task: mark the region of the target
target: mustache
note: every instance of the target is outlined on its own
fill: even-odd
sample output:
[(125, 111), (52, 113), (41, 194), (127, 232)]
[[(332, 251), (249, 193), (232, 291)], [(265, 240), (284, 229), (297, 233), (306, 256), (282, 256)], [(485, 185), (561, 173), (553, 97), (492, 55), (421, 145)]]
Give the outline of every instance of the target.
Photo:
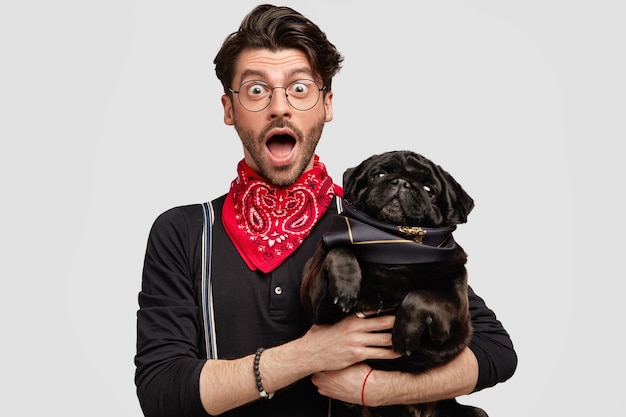
[(265, 137), (270, 130), (275, 129), (281, 129), (286, 128), (290, 130), (295, 134), (296, 138), (301, 138), (303, 137), (302, 133), (298, 127), (294, 124), (287, 120), (283, 119), (276, 119), (268, 124), (261, 133), (261, 137)]

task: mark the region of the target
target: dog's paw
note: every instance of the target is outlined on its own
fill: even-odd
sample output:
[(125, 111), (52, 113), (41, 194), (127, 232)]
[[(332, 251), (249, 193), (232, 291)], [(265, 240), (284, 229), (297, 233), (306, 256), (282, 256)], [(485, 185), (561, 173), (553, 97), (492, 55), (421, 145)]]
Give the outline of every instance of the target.
[(328, 290), (333, 301), (344, 313), (348, 313), (356, 304), (359, 293), (361, 282), (361, 269), (354, 255), (348, 248), (342, 247), (338, 247), (329, 251), (325, 260), (326, 273), (328, 278)]
[(407, 293), (396, 314), (396, 319), (392, 333), (394, 350), (399, 353), (409, 355), (413, 352), (443, 346), (451, 336), (451, 327), (441, 307), (440, 300), (436, 303), (432, 302), (436, 295), (429, 295), (427, 291)]
[(414, 363), (427, 367), (447, 361), (458, 354), (469, 340), (471, 333), (471, 326), (468, 313), (463, 311), (452, 299), (446, 297), (439, 293), (421, 290), (409, 293), (404, 299), (396, 314), (396, 319), (392, 333), (392, 341), (394, 350), (399, 353), (408, 355)]

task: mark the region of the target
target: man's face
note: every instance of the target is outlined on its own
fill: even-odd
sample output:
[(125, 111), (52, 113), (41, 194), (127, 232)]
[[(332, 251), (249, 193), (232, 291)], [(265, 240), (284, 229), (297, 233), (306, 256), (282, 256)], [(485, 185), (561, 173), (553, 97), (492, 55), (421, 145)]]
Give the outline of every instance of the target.
[[(313, 157), (325, 123), (332, 120), (332, 92), (323, 93), (314, 107), (306, 111), (295, 110), (287, 101), (284, 88), (273, 89), (273, 96), (267, 108), (257, 112), (250, 112), (243, 107), (235, 93), (232, 99), (227, 95), (222, 96), (225, 124), (234, 126), (244, 146), (244, 158), (247, 165), (276, 186), (284, 186), (292, 184), (302, 173), (313, 166)], [(238, 90), (243, 82), (255, 80), (264, 82), (272, 87), (283, 87), (296, 80), (303, 79), (313, 79), (321, 88), (321, 80), (314, 74), (304, 53), (296, 49), (289, 49), (273, 52), (266, 49), (250, 49), (241, 53), (236, 63), (236, 70), (231, 89)]]

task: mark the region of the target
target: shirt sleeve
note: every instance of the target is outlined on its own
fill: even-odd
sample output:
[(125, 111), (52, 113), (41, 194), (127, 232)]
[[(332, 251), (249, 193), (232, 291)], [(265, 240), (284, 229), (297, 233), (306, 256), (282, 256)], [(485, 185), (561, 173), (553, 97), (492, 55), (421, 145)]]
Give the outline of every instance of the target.
[(474, 391), (478, 391), (509, 379), (514, 373), (517, 366), (517, 356), (511, 338), (492, 310), (487, 307), (483, 299), (474, 293), (473, 289), (469, 286), (468, 291), (470, 314), (473, 327), (473, 335), (469, 345), (470, 348), (478, 360), (479, 372), (478, 380)]
[(135, 382), (139, 401), (144, 415), (148, 417), (172, 416), (189, 417), (207, 417), (201, 403), (199, 391), (199, 375), (205, 361), (201, 348), (203, 339), (194, 283), (194, 277), (197, 272), (193, 260), (197, 254), (202, 225), (202, 212), (199, 205), (195, 211), (190, 208), (175, 208), (164, 213), (155, 220), (149, 235), (145, 256), (137, 317), (137, 342)]

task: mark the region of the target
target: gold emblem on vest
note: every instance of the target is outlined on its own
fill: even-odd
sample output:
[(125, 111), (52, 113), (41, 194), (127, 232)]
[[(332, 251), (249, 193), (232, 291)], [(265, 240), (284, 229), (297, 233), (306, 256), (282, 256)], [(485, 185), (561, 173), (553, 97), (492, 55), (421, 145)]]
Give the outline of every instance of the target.
[(399, 232), (402, 237), (408, 240), (411, 240), (417, 243), (421, 244), (423, 243), (423, 239), (427, 232), (420, 227), (416, 226), (397, 226)]

